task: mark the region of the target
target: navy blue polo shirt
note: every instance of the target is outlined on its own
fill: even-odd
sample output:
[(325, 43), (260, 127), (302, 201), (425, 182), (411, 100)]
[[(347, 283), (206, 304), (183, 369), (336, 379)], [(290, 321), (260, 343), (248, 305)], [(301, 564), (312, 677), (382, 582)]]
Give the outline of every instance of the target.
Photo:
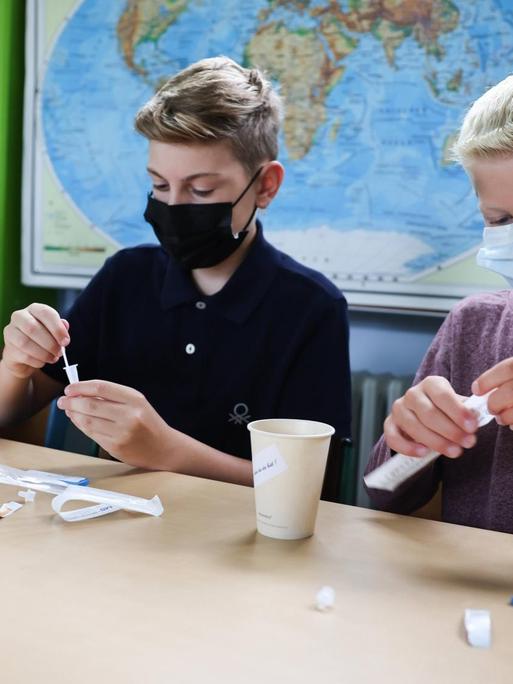
[[(249, 421), (271, 417), (321, 420), (334, 426), (340, 438), (350, 435), (350, 374), (348, 352), (347, 304), (341, 292), (322, 275), (303, 266), (265, 241), (260, 223), (258, 232), (245, 259), (222, 290), (209, 297), (199, 291), (188, 273), (158, 245), (146, 245), (121, 250), (109, 259), (76, 300), (68, 314), (71, 342), (66, 353), (70, 363), (78, 363), (80, 380), (103, 379), (138, 389), (170, 426), (224, 452), (250, 459)], [(50, 377), (67, 384), (61, 361), (43, 368)]]

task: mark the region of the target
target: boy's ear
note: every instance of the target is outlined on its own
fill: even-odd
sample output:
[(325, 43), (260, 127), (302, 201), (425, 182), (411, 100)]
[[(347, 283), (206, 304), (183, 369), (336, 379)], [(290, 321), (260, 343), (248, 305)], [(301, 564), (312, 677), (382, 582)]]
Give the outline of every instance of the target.
[(275, 160), (265, 164), (257, 181), (257, 188), (256, 203), (257, 207), (263, 209), (267, 207), (276, 195), (280, 187), (284, 177), (284, 168), (280, 162)]

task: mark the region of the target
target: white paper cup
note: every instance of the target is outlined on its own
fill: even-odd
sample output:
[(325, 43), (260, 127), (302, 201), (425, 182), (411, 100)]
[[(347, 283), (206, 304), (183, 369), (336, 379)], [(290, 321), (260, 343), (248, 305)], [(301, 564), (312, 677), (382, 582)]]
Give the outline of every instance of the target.
[(313, 535), (331, 437), (335, 431), (333, 427), (325, 423), (296, 419), (265, 419), (251, 422), (248, 426), (251, 436), (251, 441), (256, 509), (257, 531), (263, 535), (279, 539), (300, 539)]

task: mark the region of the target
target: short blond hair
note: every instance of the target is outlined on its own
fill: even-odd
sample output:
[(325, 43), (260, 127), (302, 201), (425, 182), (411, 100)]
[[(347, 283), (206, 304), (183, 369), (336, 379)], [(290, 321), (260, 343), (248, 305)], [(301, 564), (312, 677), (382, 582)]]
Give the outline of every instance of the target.
[(282, 115), (281, 99), (271, 84), (257, 68), (246, 69), (227, 57), (221, 56), (202, 60), (191, 65), (170, 78), (138, 112), (135, 119), (135, 129), (149, 140), (173, 143), (205, 143), (227, 141), (231, 146), (235, 157), (252, 173), (263, 161), (276, 159), (278, 152), (278, 136)]
[(467, 167), (475, 160), (513, 155), (513, 75), (510, 75), (491, 88), (475, 101), (465, 116), (456, 141), (453, 146), (451, 152), (452, 159)]

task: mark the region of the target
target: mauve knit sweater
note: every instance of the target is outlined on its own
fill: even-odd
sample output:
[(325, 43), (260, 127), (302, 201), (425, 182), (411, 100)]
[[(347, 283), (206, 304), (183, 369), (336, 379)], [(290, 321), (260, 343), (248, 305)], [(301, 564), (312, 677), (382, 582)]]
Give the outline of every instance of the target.
[[(442, 456), (420, 473), (410, 479), (394, 492), (386, 492), (374, 489), (367, 489), (372, 501), (379, 509), (400, 513), (410, 513), (430, 500), (442, 481), (442, 519), (447, 522), (513, 533), (513, 432), (507, 427), (498, 426), (494, 420), (477, 431), (477, 443), (473, 448), (466, 450), (460, 458), (450, 459)], [(502, 360), (513, 356), (513, 290), (503, 291), (469, 297), (455, 306), (442, 325), (427, 353), (417, 373), (414, 384), (430, 375), (445, 376), (459, 395), (471, 395), (471, 383), (482, 373)], [(392, 456), (382, 436), (372, 451), (366, 470), (366, 474)]]

